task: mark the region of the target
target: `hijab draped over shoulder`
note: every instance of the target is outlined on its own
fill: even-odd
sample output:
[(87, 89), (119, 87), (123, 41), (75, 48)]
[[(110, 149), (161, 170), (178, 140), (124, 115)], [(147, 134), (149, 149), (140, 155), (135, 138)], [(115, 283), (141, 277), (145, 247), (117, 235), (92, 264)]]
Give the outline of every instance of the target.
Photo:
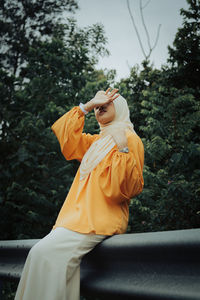
[(91, 172), (101, 161), (111, 150), (116, 144), (113, 138), (113, 136), (117, 134), (117, 131), (122, 129), (127, 130), (134, 132), (134, 127), (130, 120), (130, 114), (127, 102), (121, 95), (113, 101), (114, 106), (115, 110), (115, 117), (113, 121), (105, 124), (99, 124), (100, 128), (100, 138), (92, 144), (85, 154), (81, 162), (80, 169), (80, 180), (81, 180), (88, 176)]

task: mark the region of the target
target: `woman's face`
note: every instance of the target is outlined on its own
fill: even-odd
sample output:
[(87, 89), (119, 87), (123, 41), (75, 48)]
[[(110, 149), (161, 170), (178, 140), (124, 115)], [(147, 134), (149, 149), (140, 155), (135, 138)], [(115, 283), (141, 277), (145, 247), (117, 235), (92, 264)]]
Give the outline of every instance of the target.
[(97, 107), (94, 109), (95, 115), (95, 116), (97, 120), (100, 124), (106, 124), (114, 120), (115, 116), (115, 108), (113, 102), (111, 102), (102, 106)]

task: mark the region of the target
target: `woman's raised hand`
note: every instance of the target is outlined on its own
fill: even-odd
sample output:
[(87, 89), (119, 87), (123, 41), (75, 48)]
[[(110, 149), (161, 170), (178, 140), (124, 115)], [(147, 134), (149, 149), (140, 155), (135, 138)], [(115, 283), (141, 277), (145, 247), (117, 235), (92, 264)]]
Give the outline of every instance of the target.
[(111, 89), (109, 88), (105, 91), (107, 92), (102, 91), (98, 91), (95, 96), (92, 100), (93, 100), (94, 108), (98, 106), (102, 106), (111, 102), (115, 100), (119, 95), (120, 94), (115, 94), (120, 90), (118, 89), (114, 89), (111, 91), (110, 91)]
[(93, 99), (92, 99), (84, 105), (85, 110), (89, 111), (97, 107), (102, 106), (111, 102), (115, 100), (115, 99), (120, 95), (116, 93), (120, 90), (118, 89), (114, 89), (111, 91), (110, 92), (111, 88), (109, 88), (105, 91), (98, 91)]

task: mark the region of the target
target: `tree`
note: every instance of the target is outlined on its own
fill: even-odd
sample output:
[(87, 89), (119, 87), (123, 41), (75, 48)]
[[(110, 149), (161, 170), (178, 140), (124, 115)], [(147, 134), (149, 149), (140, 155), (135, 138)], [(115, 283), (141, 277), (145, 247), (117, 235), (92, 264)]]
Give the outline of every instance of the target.
[(156, 70), (153, 71), (153, 67), (149, 65), (149, 62), (143, 61), (142, 63), (142, 67), (141, 71), (138, 65), (137, 65), (132, 68), (129, 77), (125, 79), (122, 79), (120, 83), (120, 91), (124, 96), (127, 100), (129, 105), (130, 110), (130, 114), (131, 120), (134, 125), (135, 130), (138, 134), (139, 136), (143, 136), (143, 131), (141, 126), (144, 124), (144, 117), (141, 113), (142, 106), (141, 104), (143, 100), (142, 93), (145, 90), (156, 81), (157, 78), (159, 78), (160, 71)]
[(189, 6), (188, 10), (181, 9), (181, 14), (183, 17), (183, 27), (179, 28), (173, 43), (173, 47), (168, 47), (169, 51), (169, 57), (168, 61), (171, 63), (172, 69), (172, 73), (171, 78), (172, 84), (179, 88), (186, 87), (190, 87), (194, 89), (198, 96), (200, 95), (199, 88), (200, 90), (200, 80), (199, 82), (200, 74), (200, 57), (199, 53), (200, 49), (200, 4), (198, 0), (187, 0)]
[[(200, 198), (199, 171), (200, 167), (199, 163), (200, 159), (199, 128), (200, 109), (199, 98), (199, 80), (197, 83), (197, 75), (199, 72), (199, 64), (200, 48), (191, 46), (194, 42), (195, 46), (199, 38), (197, 29), (199, 25), (199, 21), (197, 17), (191, 25), (190, 18), (194, 13), (194, 7), (199, 12), (200, 5), (195, 1), (192, 0), (187, 2), (190, 4), (189, 11), (184, 11), (185, 16), (183, 26), (176, 34), (173, 52), (169, 51), (171, 64), (167, 66), (163, 66), (162, 70), (154, 70), (148, 65), (144, 65), (144, 70), (137, 72), (133, 69), (130, 77), (122, 82), (122, 87), (127, 93), (127, 99), (131, 94), (133, 104), (132, 115), (132, 120), (136, 119), (139, 124), (139, 133), (145, 145), (145, 162), (144, 175), (145, 187), (143, 193), (136, 198), (132, 200), (130, 211), (130, 218), (129, 231), (133, 232), (193, 228), (200, 226)], [(134, 99), (136, 102), (136, 108), (134, 111)], [(190, 33), (185, 27), (190, 26)], [(184, 61), (184, 53), (186, 53), (186, 57)]]
[(56, 25), (60, 18), (61, 14), (64, 10), (74, 12), (78, 6), (76, 0), (60, 0), (56, 1), (52, 0), (27, 1), (23, 0), (15, 1), (4, 0), (0, 2), (0, 25), (1, 29), (0, 36), (0, 42), (2, 46), (0, 56), (1, 66), (10, 72), (15, 75), (20, 72), (21, 67), (27, 60), (26, 56), (29, 50), (29, 47), (39, 40), (51, 37), (54, 31)]
[[(19, 48), (20, 58), (24, 57), (23, 63), (19, 59), (17, 66), (19, 71), (15, 73), (10, 59), (10, 66), (5, 62), (6, 54), (2, 56), (1, 81), (0, 89), (3, 96), (1, 103), (2, 125), (0, 134), (1, 152), (1, 172), (0, 176), (1, 188), (0, 200), (1, 206), (1, 235), (3, 239), (30, 238), (39, 238), (48, 233), (54, 222), (61, 205), (64, 200), (73, 179), (77, 164), (66, 164), (60, 152), (57, 140), (49, 128), (56, 119), (67, 111), (71, 106), (79, 103), (79, 93), (85, 86), (87, 81), (91, 79), (95, 73), (94, 68), (98, 56), (106, 54), (104, 32), (102, 27), (97, 24), (83, 30), (77, 27), (75, 20), (69, 18), (66, 24), (54, 23), (48, 37), (44, 40), (39, 37), (27, 45), (26, 53), (23, 57), (23, 48)], [(15, 34), (10, 42), (12, 47), (15, 37)], [(8, 57), (12, 56), (10, 51)]]
[[(151, 221), (157, 230), (166, 230), (198, 227), (200, 223), (199, 216), (199, 210), (200, 206), (199, 197), (199, 158), (200, 154), (199, 143), (196, 142), (195, 129), (198, 125), (199, 114), (199, 110), (193, 95), (186, 89), (181, 91), (172, 87), (168, 87), (158, 81), (159, 85), (155, 84), (153, 89), (143, 92), (144, 101), (142, 102), (143, 108), (142, 114), (145, 115), (145, 124), (143, 128), (145, 134), (146, 158), (146, 163), (148, 167), (145, 171), (147, 178), (147, 187), (152, 197), (152, 209)], [(144, 194), (141, 199), (146, 195)]]

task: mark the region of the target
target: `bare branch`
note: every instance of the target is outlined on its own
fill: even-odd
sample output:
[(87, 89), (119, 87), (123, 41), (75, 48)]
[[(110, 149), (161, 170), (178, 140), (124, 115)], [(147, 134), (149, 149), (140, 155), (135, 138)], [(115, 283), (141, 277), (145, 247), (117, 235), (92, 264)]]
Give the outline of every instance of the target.
[(150, 2), (152, 0), (148, 0), (144, 6), (142, 8), (143, 10), (146, 6), (147, 8), (147, 6)]
[[(149, 34), (144, 20), (143, 11), (144, 7), (142, 7), (142, 0), (140, 0), (140, 11), (143, 27), (144, 27), (147, 38), (147, 42), (148, 42), (149, 49), (151, 49), (151, 46)], [(149, 4), (149, 1), (148, 2)]]
[(137, 29), (137, 27), (134, 20), (130, 7), (129, 2), (129, 0), (127, 0), (127, 5), (130, 16), (135, 30), (137, 35), (140, 46), (142, 51), (145, 58), (146, 59), (147, 57), (145, 52), (143, 46), (139, 33)]
[(127, 66), (129, 69), (130, 72), (132, 68), (129, 63), (127, 59), (126, 61)]
[(160, 23), (157, 30), (157, 34), (155, 42), (152, 48), (152, 50), (155, 48), (158, 42), (160, 31), (161, 25)]
[(127, 0), (127, 5), (128, 9), (133, 25), (136, 32), (139, 43), (143, 54), (145, 58), (145, 60), (148, 60), (152, 52), (155, 48), (158, 42), (160, 32), (161, 24), (159, 24), (157, 31), (155, 42), (152, 48), (151, 43), (151, 42), (148, 30), (147, 31), (147, 27), (145, 23), (143, 12), (144, 8), (149, 4), (151, 0), (147, 0), (146, 4), (144, 5), (143, 6), (142, 0), (140, 0), (140, 13), (143, 27), (144, 27), (145, 32), (147, 39), (148, 46), (149, 50), (148, 54), (146, 54), (143, 46), (141, 38), (134, 20), (134, 18), (131, 11), (129, 3), (129, 0)]

